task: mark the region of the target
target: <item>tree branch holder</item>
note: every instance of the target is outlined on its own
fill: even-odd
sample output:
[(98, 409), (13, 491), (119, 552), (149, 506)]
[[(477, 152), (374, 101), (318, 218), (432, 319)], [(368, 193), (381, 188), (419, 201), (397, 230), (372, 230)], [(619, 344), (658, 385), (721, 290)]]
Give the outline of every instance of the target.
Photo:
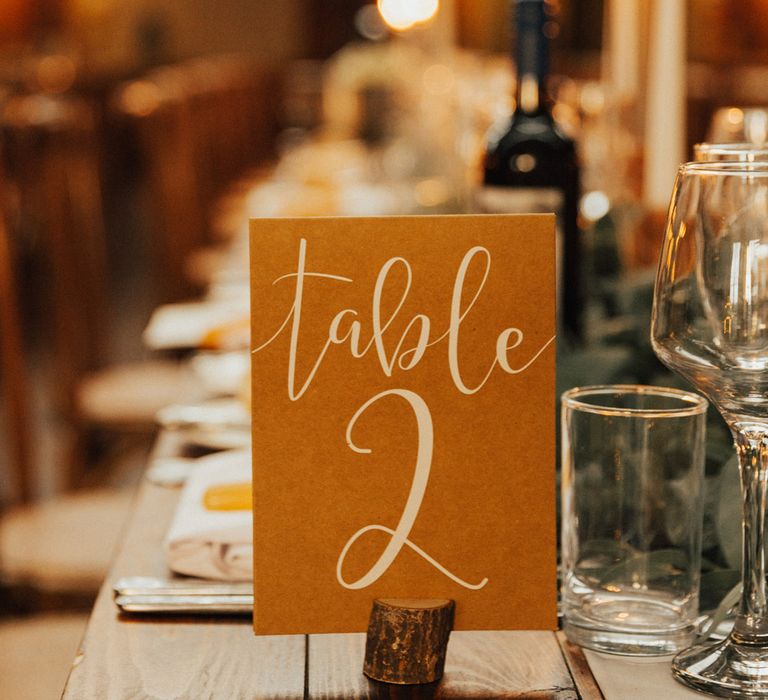
[(443, 675), (447, 646), (454, 619), (455, 604), (453, 600), (443, 599), (376, 599), (373, 604), (367, 634), (363, 673), (373, 680), (396, 684), (418, 684), (438, 681)]

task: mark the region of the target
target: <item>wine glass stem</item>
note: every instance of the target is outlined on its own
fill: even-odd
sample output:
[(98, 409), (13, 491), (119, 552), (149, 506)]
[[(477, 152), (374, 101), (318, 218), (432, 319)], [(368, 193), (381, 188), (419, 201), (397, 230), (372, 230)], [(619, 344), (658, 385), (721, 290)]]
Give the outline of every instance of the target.
[(743, 589), (737, 617), (731, 636), (732, 640), (739, 644), (763, 646), (768, 642), (768, 597), (766, 589), (765, 534), (766, 492), (768, 469), (768, 424), (750, 424), (732, 425), (738, 455), (742, 489), (743, 519), (743, 545), (742, 578)]

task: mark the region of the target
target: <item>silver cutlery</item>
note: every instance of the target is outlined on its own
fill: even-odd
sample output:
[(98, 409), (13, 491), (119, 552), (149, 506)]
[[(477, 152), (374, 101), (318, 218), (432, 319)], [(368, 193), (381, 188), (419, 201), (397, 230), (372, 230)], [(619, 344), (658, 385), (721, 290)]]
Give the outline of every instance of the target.
[(114, 599), (118, 608), (124, 612), (133, 613), (176, 614), (215, 614), (248, 615), (252, 613), (253, 605), (252, 583), (224, 583), (205, 581), (163, 579), (148, 577), (125, 577), (116, 581), (113, 587)]

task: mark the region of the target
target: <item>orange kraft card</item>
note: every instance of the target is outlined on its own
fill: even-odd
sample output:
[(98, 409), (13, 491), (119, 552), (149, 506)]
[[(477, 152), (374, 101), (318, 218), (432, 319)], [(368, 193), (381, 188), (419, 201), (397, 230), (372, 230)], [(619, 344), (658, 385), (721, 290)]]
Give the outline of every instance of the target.
[(365, 218), (263, 219), (251, 221), (252, 367), (255, 607), (254, 627), (257, 634), (360, 632), (365, 630), (375, 597), (450, 598), (456, 601), (455, 629), (554, 629), (556, 625), (555, 451), (555, 234), (552, 214)]

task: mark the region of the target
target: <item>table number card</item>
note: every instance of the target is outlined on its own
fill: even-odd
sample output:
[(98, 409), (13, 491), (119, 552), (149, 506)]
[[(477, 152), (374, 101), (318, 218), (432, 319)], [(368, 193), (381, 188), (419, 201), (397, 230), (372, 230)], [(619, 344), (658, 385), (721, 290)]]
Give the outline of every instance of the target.
[(554, 217), (549, 215), (472, 216), (253, 220), (251, 226), (255, 626), (256, 634), (364, 632), (374, 597), (451, 598), (456, 601), (455, 629), (555, 629), (556, 623), (554, 436), (555, 280)]

